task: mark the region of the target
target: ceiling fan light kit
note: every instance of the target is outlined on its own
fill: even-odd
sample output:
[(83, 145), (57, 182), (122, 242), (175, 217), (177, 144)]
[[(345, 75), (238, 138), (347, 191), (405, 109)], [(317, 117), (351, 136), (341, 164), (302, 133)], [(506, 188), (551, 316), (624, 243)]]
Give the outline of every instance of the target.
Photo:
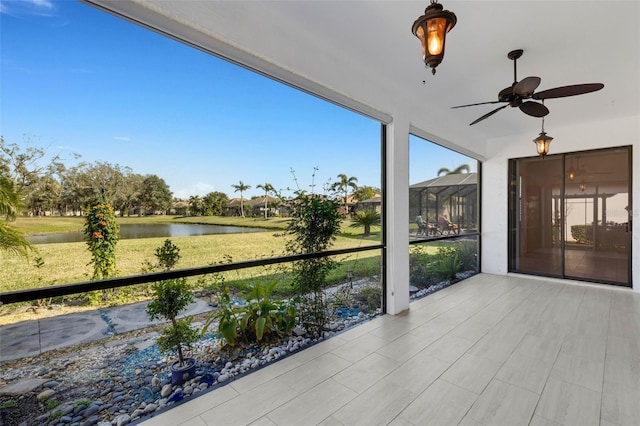
[(430, 5), (425, 9), (425, 13), (416, 20), (412, 26), (412, 33), (421, 40), (424, 65), (431, 68), (434, 76), (436, 72), (436, 67), (440, 64), (444, 56), (445, 48), (446, 34), (455, 26), (457, 19), (455, 14), (447, 10), (443, 10), (443, 6), (435, 0), (431, 0)]
[[(544, 116), (542, 118), (541, 132), (538, 137), (533, 140), (536, 145), (537, 152), (543, 159), (549, 152), (549, 146), (551, 142), (554, 138), (547, 134), (544, 130)], [(542, 102), (544, 105), (544, 100)]]
[(538, 137), (533, 140), (536, 145), (538, 155), (544, 158), (549, 152), (549, 146), (551, 142), (554, 138), (546, 134), (543, 129)]

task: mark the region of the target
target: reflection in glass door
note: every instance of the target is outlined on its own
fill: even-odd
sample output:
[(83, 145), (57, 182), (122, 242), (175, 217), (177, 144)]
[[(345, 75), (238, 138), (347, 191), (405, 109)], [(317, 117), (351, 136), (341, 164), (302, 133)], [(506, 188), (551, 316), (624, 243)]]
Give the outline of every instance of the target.
[(510, 271), (541, 275), (572, 278), (630, 286), (631, 203), (629, 186), (630, 180), (630, 148), (611, 149), (550, 156), (544, 159), (537, 157), (510, 161), (510, 179), (511, 183), (509, 217)]
[(511, 210), (515, 210), (515, 221), (512, 229), (516, 232), (512, 247), (516, 255), (511, 269), (522, 272), (526, 272), (544, 275), (557, 276), (562, 276), (561, 225), (561, 218), (559, 214), (559, 190), (562, 184), (562, 156), (553, 156), (541, 161), (537, 158), (520, 160), (515, 163), (515, 175), (513, 180), (516, 199)]
[(627, 149), (621, 149), (572, 154), (565, 157), (565, 165), (567, 177), (564, 184), (565, 228), (565, 242), (564, 259), (566, 276), (591, 280), (629, 284), (630, 227), (629, 222), (629, 161)]

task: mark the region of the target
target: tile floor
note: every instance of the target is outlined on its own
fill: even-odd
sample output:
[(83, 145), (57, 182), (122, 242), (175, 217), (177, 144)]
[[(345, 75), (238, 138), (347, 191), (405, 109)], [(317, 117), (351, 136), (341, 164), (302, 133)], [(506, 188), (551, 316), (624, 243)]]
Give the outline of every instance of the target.
[(640, 294), (626, 289), (511, 276), (481, 274), (411, 304), (410, 312), (397, 316), (383, 316), (167, 411), (145, 422), (143, 426), (164, 425), (198, 426), (215, 425), (394, 425), (523, 425), (542, 426), (565, 425), (588, 426), (640, 425)]

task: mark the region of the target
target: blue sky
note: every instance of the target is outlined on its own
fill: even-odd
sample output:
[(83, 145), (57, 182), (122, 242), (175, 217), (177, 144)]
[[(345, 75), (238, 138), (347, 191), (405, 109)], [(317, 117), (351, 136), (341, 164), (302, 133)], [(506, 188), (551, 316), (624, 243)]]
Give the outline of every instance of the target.
[[(241, 180), (253, 187), (244, 196), (259, 195), (256, 185), (268, 182), (278, 189), (296, 186), (290, 169), (295, 171), (300, 188), (309, 190), (315, 168), (316, 193), (323, 183), (335, 181), (338, 172), (357, 177), (360, 185), (380, 186), (379, 123), (208, 55), (76, 1), (32, 0), (0, 0), (1, 69), (0, 132), (6, 142), (45, 147), (50, 155), (60, 154), (70, 167), (80, 161), (99, 161), (131, 167), (135, 173), (157, 175), (163, 178), (178, 198), (220, 191), (234, 197), (232, 185)], [(411, 183), (433, 178), (440, 167), (454, 168), (463, 163), (475, 163), (463, 156), (413, 139), (411, 146)], [(73, 160), (73, 153), (81, 155), (80, 160)]]

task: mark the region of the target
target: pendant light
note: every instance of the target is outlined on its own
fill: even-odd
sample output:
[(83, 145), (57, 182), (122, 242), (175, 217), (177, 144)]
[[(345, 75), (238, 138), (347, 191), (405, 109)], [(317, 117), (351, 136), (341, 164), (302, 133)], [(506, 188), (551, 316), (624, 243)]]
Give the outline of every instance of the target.
[[(538, 137), (533, 140), (536, 145), (538, 155), (544, 158), (549, 152), (549, 146), (551, 142), (554, 138), (546, 134), (544, 130), (544, 115), (542, 118), (542, 126), (541, 131)], [(544, 104), (544, 99), (541, 103)]]
[(412, 29), (412, 33), (420, 39), (422, 48), (423, 60), (426, 66), (432, 68), (432, 74), (435, 74), (436, 68), (441, 62), (444, 56), (445, 48), (446, 34), (455, 26), (457, 19), (455, 14), (447, 10), (443, 10), (443, 6), (435, 0), (431, 0), (430, 4), (425, 10), (425, 14), (419, 17), (413, 24)]

